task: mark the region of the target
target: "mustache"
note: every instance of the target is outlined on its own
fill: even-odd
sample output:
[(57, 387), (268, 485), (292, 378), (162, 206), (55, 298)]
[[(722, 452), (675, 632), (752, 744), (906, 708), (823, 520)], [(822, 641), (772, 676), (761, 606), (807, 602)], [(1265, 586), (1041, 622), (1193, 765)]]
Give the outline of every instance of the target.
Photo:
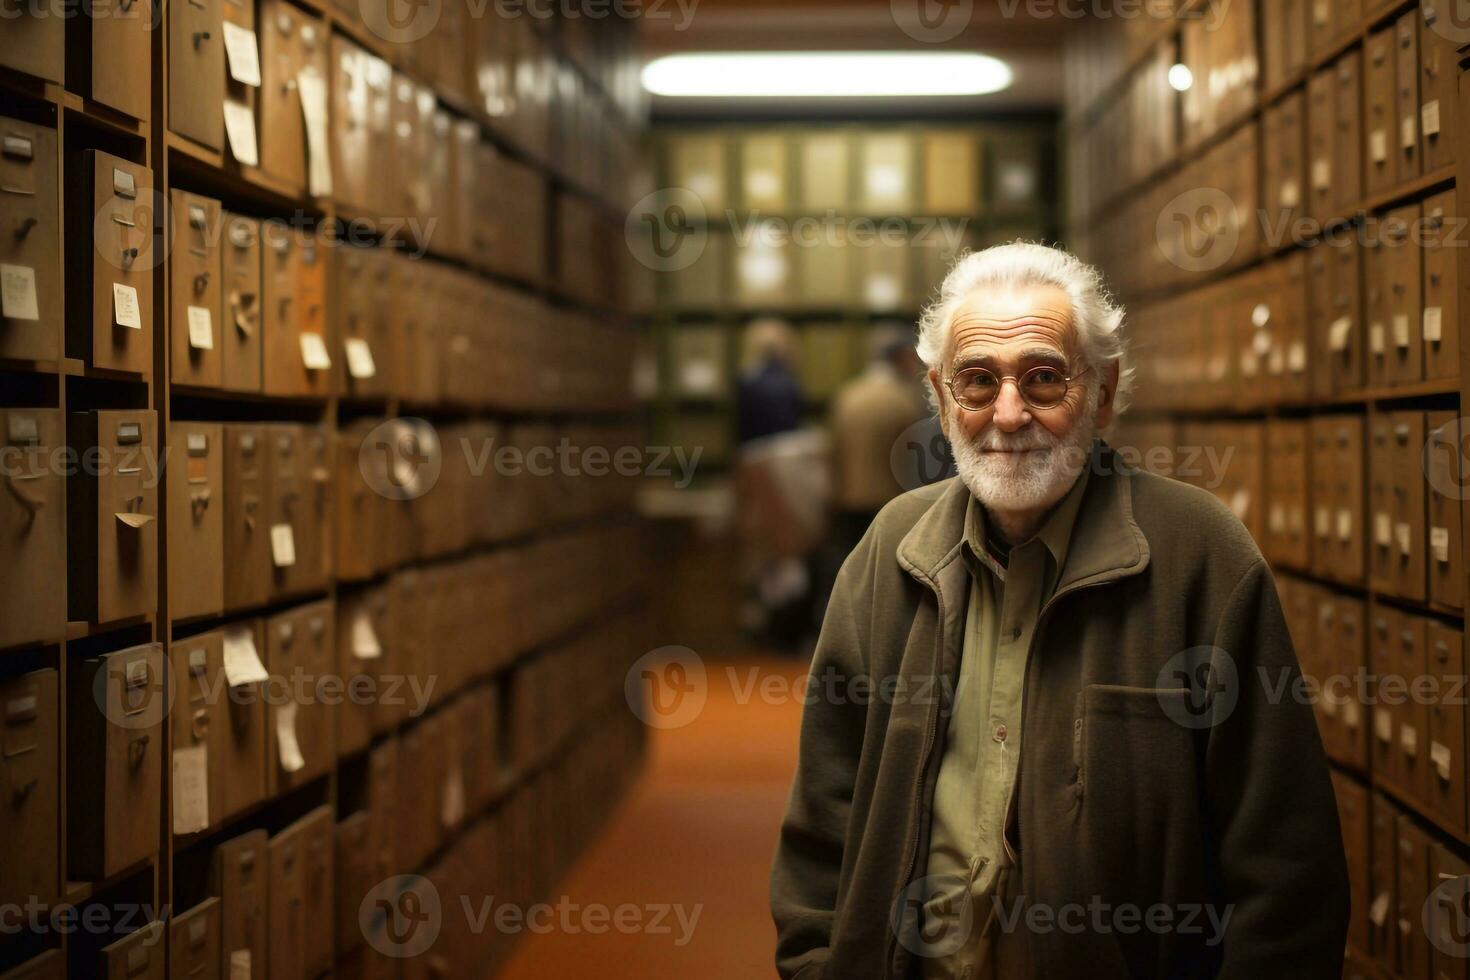
[(1037, 450), (1052, 450), (1062, 445), (1064, 441), (1041, 429), (1028, 427), (1028, 429), (1013, 433), (1007, 433), (991, 428), (984, 431), (969, 442), (972, 448), (979, 451), (1002, 451), (1017, 452)]

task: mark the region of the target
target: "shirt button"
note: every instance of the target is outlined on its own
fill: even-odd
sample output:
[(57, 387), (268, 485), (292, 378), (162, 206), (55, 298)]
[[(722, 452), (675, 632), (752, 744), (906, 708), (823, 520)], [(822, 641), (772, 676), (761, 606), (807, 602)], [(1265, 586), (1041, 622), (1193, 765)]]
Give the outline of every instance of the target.
[(1000, 724), (995, 729), (993, 737), (995, 741), (1002, 743), (1006, 741), (1007, 735), (1007, 729), (1004, 724)]

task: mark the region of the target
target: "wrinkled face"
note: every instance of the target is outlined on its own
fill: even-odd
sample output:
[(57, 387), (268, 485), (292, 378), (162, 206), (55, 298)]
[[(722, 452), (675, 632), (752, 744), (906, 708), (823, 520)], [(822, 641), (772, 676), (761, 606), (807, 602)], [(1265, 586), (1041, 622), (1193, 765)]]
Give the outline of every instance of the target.
[[(1071, 303), (1065, 291), (1048, 285), (979, 290), (957, 309), (951, 322), (948, 351), (941, 370), (929, 371), (939, 399), (941, 424), (952, 445), (960, 475), (985, 506), (1003, 511), (1025, 511), (1054, 504), (1075, 481), (1096, 432), (1110, 422), (1117, 367), (1111, 367), (1102, 378), (1083, 361), (1072, 323)], [(1026, 405), (1015, 382), (1004, 381), (993, 404), (975, 412), (958, 406), (945, 383), (967, 368), (986, 368), (999, 377), (1019, 377), (1041, 365), (1074, 380), (1060, 404), (1040, 409)]]

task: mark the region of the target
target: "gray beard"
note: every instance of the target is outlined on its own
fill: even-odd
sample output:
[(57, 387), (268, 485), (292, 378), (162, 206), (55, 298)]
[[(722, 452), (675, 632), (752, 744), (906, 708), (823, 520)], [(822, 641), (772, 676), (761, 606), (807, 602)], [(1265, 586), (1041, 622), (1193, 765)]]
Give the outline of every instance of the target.
[[(1003, 513), (1049, 508), (1061, 500), (1073, 485), (1087, 463), (1097, 431), (1096, 418), (1100, 385), (1089, 386), (1083, 407), (1070, 433), (1062, 438), (1055, 437), (1036, 422), (1017, 433), (1005, 433), (991, 426), (973, 441), (959, 437), (952, 440), (951, 449), (960, 479), (985, 508)], [(1001, 455), (984, 449), (1037, 449), (1018, 456)], [(957, 433), (962, 432), (955, 417), (950, 428)], [(955, 407), (956, 414), (964, 410)]]

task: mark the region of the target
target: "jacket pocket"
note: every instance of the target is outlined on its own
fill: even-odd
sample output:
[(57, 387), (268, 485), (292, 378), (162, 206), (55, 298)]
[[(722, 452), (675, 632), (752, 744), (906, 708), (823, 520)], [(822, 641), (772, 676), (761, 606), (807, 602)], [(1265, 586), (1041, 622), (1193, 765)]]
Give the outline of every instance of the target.
[(1073, 748), (1078, 793), (1086, 789), (1090, 808), (1099, 808), (1098, 818), (1136, 821), (1145, 827), (1153, 820), (1179, 814), (1179, 808), (1196, 809), (1196, 765), (1192, 730), (1179, 722), (1179, 705), (1187, 690), (1128, 687), (1117, 685), (1087, 685), (1080, 694), (1082, 705), (1074, 723)]

